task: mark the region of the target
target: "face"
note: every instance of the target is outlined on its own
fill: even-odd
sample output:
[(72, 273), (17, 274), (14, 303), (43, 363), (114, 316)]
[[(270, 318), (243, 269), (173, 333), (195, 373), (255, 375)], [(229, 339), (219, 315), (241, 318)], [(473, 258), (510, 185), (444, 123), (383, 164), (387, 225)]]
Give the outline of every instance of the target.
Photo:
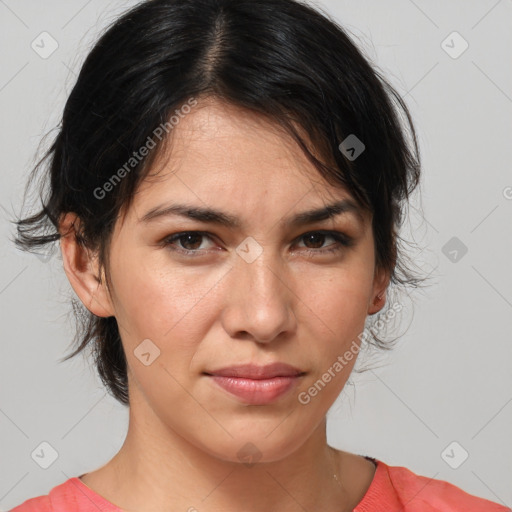
[[(362, 217), (348, 207), (343, 213), (321, 220), (300, 218), (300, 214), (346, 200), (355, 202), (347, 190), (328, 185), (289, 136), (264, 120), (234, 107), (212, 101), (201, 102), (174, 127), (169, 154), (154, 162), (154, 170), (139, 189), (129, 210), (115, 227), (110, 248), (111, 296), (97, 286), (93, 301), (80, 286), (73, 286), (89, 309), (103, 316), (116, 315), (128, 364), (131, 414), (145, 418), (156, 429), (171, 431), (220, 459), (237, 461), (247, 442), (255, 446), (264, 461), (278, 460), (295, 450), (316, 430), (343, 387), (357, 358), (338, 358), (359, 343), (366, 316), (377, 311), (373, 305), (374, 296), (386, 289), (386, 275), (375, 270), (371, 217), (363, 212)], [(276, 362), (289, 364), (303, 372), (300, 377), (276, 377), (254, 386), (254, 381), (215, 378), (207, 374), (232, 365), (251, 364), (262, 366)], [(226, 222), (180, 213), (157, 214), (176, 205), (222, 212)], [(236, 381), (246, 391), (239, 396), (222, 387)]]

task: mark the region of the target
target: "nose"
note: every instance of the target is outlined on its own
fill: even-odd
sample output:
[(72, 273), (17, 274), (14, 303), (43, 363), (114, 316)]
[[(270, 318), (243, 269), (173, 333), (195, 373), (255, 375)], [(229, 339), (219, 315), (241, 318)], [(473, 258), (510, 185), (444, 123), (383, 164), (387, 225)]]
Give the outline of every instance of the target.
[(229, 274), (227, 297), (222, 315), (223, 327), (232, 338), (248, 338), (260, 343), (268, 343), (280, 336), (281, 338), (295, 331), (296, 327), (296, 319), (294, 310), (296, 298), (293, 292), (293, 280), (277, 259), (271, 256), (270, 250), (266, 250), (254, 261), (250, 263), (237, 256), (234, 266)]

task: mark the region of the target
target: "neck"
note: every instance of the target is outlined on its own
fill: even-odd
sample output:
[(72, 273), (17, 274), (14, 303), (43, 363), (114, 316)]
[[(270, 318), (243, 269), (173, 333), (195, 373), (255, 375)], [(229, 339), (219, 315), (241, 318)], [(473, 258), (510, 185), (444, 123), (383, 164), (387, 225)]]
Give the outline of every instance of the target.
[(326, 443), (325, 418), (301, 447), (286, 457), (272, 462), (254, 463), (219, 459), (160, 424), (158, 429), (151, 421), (137, 422), (136, 418), (149, 417), (134, 413), (132, 405), (128, 433), (120, 451), (107, 465), (82, 477), (82, 482), (120, 508), (130, 511), (145, 511), (243, 510), (247, 512), (304, 512), (304, 510), (347, 511), (355, 507), (371, 482), (368, 464), (372, 463), (354, 455), (333, 449)]

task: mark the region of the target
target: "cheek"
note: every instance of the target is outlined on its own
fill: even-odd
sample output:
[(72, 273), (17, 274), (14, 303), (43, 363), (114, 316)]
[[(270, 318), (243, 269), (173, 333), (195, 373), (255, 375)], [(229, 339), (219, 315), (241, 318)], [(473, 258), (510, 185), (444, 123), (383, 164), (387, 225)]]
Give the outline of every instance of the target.
[(304, 352), (309, 354), (308, 359), (312, 366), (313, 373), (303, 389), (305, 392), (304, 399), (315, 403), (315, 407), (328, 407), (336, 398), (348, 379), (356, 361), (359, 351), (361, 335), (364, 329), (369, 298), (368, 291), (371, 284), (367, 270), (351, 267), (351, 271), (339, 269), (331, 271), (329, 276), (315, 280), (315, 286), (303, 287), (301, 298), (306, 305), (302, 310), (305, 317), (301, 319), (308, 332), (307, 340), (314, 340), (314, 350), (311, 346), (303, 348)]
[(158, 346), (164, 347), (170, 343), (176, 348), (193, 346), (199, 329), (204, 329), (212, 310), (216, 307), (215, 296), (216, 284), (221, 280), (226, 269), (203, 271), (199, 268), (187, 267), (180, 268), (163, 261), (165, 254), (151, 261), (139, 258), (135, 254), (129, 259), (119, 259), (112, 274), (116, 300), (116, 316), (125, 329), (131, 344), (138, 343), (144, 338), (154, 339)]
[(323, 324), (326, 331), (326, 339), (332, 339), (333, 335), (351, 334), (353, 330), (363, 325), (367, 315), (371, 284), (367, 271), (347, 267), (346, 269), (334, 269), (322, 276), (317, 273), (314, 279), (310, 280), (304, 279), (301, 285), (297, 290), (297, 294), (301, 301), (305, 303), (312, 318), (317, 318), (316, 323)]

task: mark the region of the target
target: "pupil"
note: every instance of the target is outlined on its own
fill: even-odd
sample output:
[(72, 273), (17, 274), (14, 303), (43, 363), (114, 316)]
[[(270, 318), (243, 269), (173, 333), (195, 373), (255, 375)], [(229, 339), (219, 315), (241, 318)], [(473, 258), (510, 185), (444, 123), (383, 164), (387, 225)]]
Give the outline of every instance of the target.
[(325, 235), (316, 233), (318, 234), (313, 234), (307, 235), (305, 240), (307, 246), (309, 241), (313, 240), (313, 246), (315, 242), (315, 238), (318, 241), (320, 238), (320, 243), (316, 246), (313, 248), (317, 248), (322, 246), (323, 244), (322, 238), (326, 236)]
[[(200, 240), (201, 242), (201, 237), (202, 235), (193, 234), (189, 234), (187, 235), (183, 235), (181, 238), (182, 242), (182, 246), (187, 249), (195, 249), (201, 245)], [(193, 241), (194, 239), (199, 240), (199, 243), (195, 245), (197, 246), (191, 247), (186, 247), (186, 246), (190, 241), (191, 238), (192, 240), (192, 245), (194, 245)]]

